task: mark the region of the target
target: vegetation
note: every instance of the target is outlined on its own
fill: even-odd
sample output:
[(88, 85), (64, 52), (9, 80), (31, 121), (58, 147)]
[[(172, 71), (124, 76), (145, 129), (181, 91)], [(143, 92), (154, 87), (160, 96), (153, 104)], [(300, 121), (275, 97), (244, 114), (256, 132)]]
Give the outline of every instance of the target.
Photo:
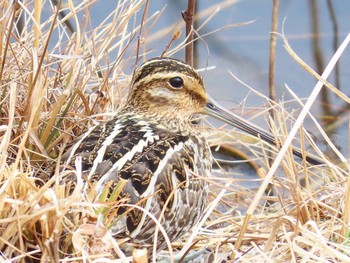
[[(4, 1), (0, 2), (0, 97), (0, 260), (11, 262), (56, 262), (63, 261), (106, 262), (117, 258), (126, 259), (119, 247), (126, 240), (115, 240), (108, 231), (108, 227), (115, 218), (115, 209), (119, 204), (117, 200), (119, 186), (112, 197), (102, 197), (99, 204), (89, 202), (95, 193), (85, 191), (83, 175), (77, 170), (77, 184), (73, 186), (70, 182), (60, 182), (59, 160), (65, 145), (81, 134), (94, 123), (110, 118), (124, 99), (131, 76), (130, 65), (147, 55), (142, 48), (143, 27), (151, 28), (162, 12), (148, 16), (142, 0), (119, 1), (117, 6), (99, 26), (91, 28), (89, 11), (95, 0), (73, 2), (68, 0), (68, 5), (50, 9), (48, 16), (42, 9), (42, 5), (48, 6), (49, 2), (35, 1)], [(175, 252), (182, 249), (182, 254), (175, 256), (179, 260), (183, 255), (201, 251), (194, 256), (207, 258), (208, 263), (230, 258), (243, 262), (261, 261), (350, 262), (349, 231), (350, 220), (349, 169), (347, 159), (337, 152), (341, 165), (332, 162), (322, 155), (308, 133), (300, 127), (302, 119), (296, 121), (295, 132), (299, 131), (301, 146), (309, 143), (318, 157), (324, 161), (325, 165), (313, 166), (302, 160), (294, 160), (289, 142), (286, 147), (287, 155), (277, 155), (275, 165), (270, 166), (268, 155), (275, 154), (279, 151), (244, 137), (243, 141), (237, 142), (238, 132), (213, 128), (210, 139), (215, 150), (221, 145), (230, 151), (232, 145), (242, 144), (261, 161), (252, 163), (261, 179), (250, 179), (262, 183), (258, 191), (244, 187), (238, 174), (233, 175), (224, 171), (211, 177), (211, 203), (201, 224), (180, 241), (173, 244), (172, 250), (163, 257), (173, 260)], [(274, 105), (275, 121), (271, 131), (288, 141), (286, 124), (291, 118), (281, 103)], [(176, 38), (179, 33), (177, 29), (170, 28), (148, 38)], [(346, 104), (350, 102), (348, 97), (329, 86), (330, 90), (339, 94)], [(174, 51), (184, 47), (183, 42), (166, 53), (171, 55)], [(275, 177), (273, 168), (278, 166), (283, 176)], [(135, 23), (135, 14), (145, 23)], [(207, 248), (210, 254), (202, 252), (201, 248)], [(290, 55), (298, 59), (290, 48)], [(270, 189), (270, 195), (266, 194), (266, 188)], [(329, 140), (330, 148), (335, 148)]]

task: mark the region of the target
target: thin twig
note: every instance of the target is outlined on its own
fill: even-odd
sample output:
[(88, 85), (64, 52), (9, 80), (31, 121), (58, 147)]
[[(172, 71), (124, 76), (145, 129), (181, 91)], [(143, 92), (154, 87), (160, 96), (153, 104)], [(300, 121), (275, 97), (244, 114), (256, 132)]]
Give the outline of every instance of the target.
[[(315, 0), (309, 1), (310, 6), (311, 28), (313, 37), (311, 38), (313, 57), (316, 68), (316, 72), (320, 74), (323, 71), (325, 62), (324, 61), (320, 38), (321, 34), (320, 32), (320, 28), (319, 7), (318, 9), (319, 2)], [(331, 105), (330, 97), (327, 89), (321, 89), (321, 98), (322, 104), (321, 104), (324, 116), (334, 116), (332, 112)], [(328, 125), (332, 122), (328, 120)], [(324, 121), (327, 123), (327, 120)]]
[[(275, 82), (275, 67), (276, 47), (276, 39), (277, 35), (274, 33), (277, 32), (278, 25), (279, 5), (279, 0), (273, 0), (272, 21), (270, 39), (269, 61), (269, 96), (272, 101), (276, 101)], [(268, 111), (273, 120), (273, 116), (274, 118), (273, 110)]]
[(140, 23), (140, 29), (137, 43), (136, 54), (135, 64), (136, 66), (139, 58), (139, 55), (141, 43), (142, 42), (144, 41), (144, 37), (142, 36), (143, 28), (143, 27), (145, 23), (148, 11), (149, 4), (149, 0), (148, 0), (145, 2), (145, 6), (144, 11), (142, 17), (142, 19)]
[[(269, 88), (269, 97), (271, 101), (276, 102), (275, 79), (275, 73), (276, 51), (276, 40), (277, 36), (276, 34), (278, 27), (279, 4), (279, 0), (273, 0), (271, 29), (270, 36), (269, 58), (269, 75), (268, 79), (269, 83), (268, 82)], [(269, 112), (270, 118), (271, 116), (270, 121), (273, 122), (274, 120), (274, 107), (270, 107)], [(272, 157), (273, 153), (269, 153), (270, 159), (270, 165), (272, 164), (273, 156)], [(272, 128), (273, 123), (269, 124)]]
[(195, 8), (196, 0), (188, 0), (188, 4), (187, 9), (186, 11), (182, 12), (183, 19), (185, 20), (186, 26), (186, 38), (185, 59), (186, 63), (190, 65), (191, 66), (193, 66), (193, 49), (194, 45), (193, 40), (193, 30), (194, 20)]
[[(328, 8), (327, 9), (329, 12), (330, 18), (332, 23), (333, 35), (333, 50), (334, 52), (337, 50), (339, 43), (338, 37), (339, 35), (339, 28), (337, 20), (337, 16), (336, 16), (334, 8), (333, 3), (331, 0), (327, 0), (327, 4)], [(340, 87), (340, 73), (339, 64), (336, 64), (335, 69), (335, 85), (338, 89), (342, 89)]]
[(163, 57), (170, 47), (174, 41), (178, 39), (180, 37), (181, 33), (181, 28), (177, 28), (175, 32), (173, 34), (171, 39), (163, 51), (161, 55), (161, 57)]

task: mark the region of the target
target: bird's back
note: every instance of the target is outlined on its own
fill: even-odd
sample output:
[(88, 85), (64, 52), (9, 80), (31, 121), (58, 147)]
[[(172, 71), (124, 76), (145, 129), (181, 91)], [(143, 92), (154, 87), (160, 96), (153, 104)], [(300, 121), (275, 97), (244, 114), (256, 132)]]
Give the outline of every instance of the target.
[[(95, 185), (98, 196), (107, 183), (112, 183), (108, 192), (112, 193), (116, 185), (121, 181), (125, 182), (121, 197), (128, 199), (130, 204), (137, 204), (157, 218), (161, 217), (160, 221), (172, 241), (176, 240), (198, 222), (204, 211), (206, 204), (208, 189), (208, 183), (202, 178), (209, 176), (212, 161), (210, 150), (205, 141), (194, 128), (176, 129), (171, 130), (153, 120), (146, 120), (143, 116), (123, 111), (110, 121), (92, 128), (77, 140), (62, 156), (62, 160), (66, 165), (74, 167), (75, 159), (81, 156), (82, 170), (90, 185)], [(138, 209), (134, 209), (127, 214), (125, 224), (116, 224), (113, 231), (118, 232), (127, 230), (128, 234), (135, 243), (153, 245), (153, 238), (156, 224), (147, 214)], [(160, 235), (157, 242), (161, 248), (164, 243), (164, 238)], [(163, 210), (165, 215), (161, 216)]]

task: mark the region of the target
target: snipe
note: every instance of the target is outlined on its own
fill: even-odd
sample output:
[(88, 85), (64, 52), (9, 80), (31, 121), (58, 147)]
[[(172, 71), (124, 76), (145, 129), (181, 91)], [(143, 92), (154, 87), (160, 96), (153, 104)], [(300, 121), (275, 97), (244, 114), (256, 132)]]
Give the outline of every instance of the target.
[[(74, 168), (74, 161), (79, 155), (82, 159), (82, 169), (88, 180), (97, 182), (97, 192), (101, 191), (106, 183), (113, 181), (112, 187), (123, 179), (126, 183), (121, 196), (126, 197), (132, 205), (137, 203), (158, 218), (163, 210), (165, 215), (159, 219), (171, 241), (177, 240), (200, 220), (206, 207), (209, 188), (206, 178), (211, 176), (212, 157), (210, 149), (205, 139), (191, 121), (194, 114), (207, 114), (239, 128), (270, 143), (274, 143), (274, 137), (241, 118), (219, 107), (206, 93), (202, 78), (193, 68), (181, 61), (168, 58), (154, 58), (144, 63), (134, 74), (129, 95), (125, 105), (115, 116), (112, 120), (92, 128), (77, 140), (65, 153), (62, 157), (62, 161)], [(143, 245), (152, 245), (155, 226), (153, 220), (139, 209), (134, 209), (126, 215), (125, 225), (117, 225), (118, 230), (123, 229), (133, 242)], [(164, 239), (160, 234), (157, 241), (159, 249), (164, 246)]]

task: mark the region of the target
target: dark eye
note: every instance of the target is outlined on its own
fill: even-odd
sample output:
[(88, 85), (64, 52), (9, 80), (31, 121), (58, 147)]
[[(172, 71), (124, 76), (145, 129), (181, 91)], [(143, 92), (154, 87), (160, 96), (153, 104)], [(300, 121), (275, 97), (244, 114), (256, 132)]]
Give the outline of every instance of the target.
[(182, 87), (184, 83), (183, 84), (183, 79), (180, 77), (174, 77), (170, 79), (169, 80), (170, 85), (174, 88), (180, 88)]

